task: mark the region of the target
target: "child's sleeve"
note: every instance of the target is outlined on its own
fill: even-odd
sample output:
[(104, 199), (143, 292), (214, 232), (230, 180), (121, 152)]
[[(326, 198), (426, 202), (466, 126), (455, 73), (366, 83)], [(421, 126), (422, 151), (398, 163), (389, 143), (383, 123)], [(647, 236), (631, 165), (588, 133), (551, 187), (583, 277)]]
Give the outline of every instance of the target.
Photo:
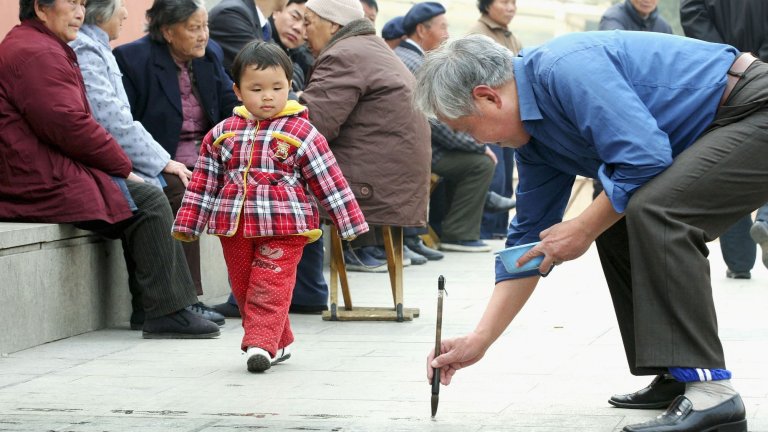
[(213, 204), (224, 182), (223, 165), (221, 161), (221, 140), (227, 138), (221, 134), (221, 123), (207, 133), (201, 145), (200, 154), (196, 162), (191, 179), (187, 186), (181, 205), (175, 219), (172, 231), (174, 238), (184, 241), (193, 241), (199, 238), (204, 229), (213, 210)]
[(360, 208), (323, 135), (313, 128), (305, 142), (306, 150), (299, 160), (303, 176), (315, 196), (320, 200), (320, 204), (324, 207), (332, 218), (339, 231), (342, 238), (351, 239), (368, 231), (369, 227)]

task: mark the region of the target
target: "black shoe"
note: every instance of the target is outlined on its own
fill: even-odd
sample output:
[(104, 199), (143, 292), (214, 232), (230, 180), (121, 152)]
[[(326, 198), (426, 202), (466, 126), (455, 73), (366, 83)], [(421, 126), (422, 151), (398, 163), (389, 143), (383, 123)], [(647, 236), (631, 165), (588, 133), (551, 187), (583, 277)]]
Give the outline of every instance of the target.
[(306, 314), (314, 314), (312, 315), (320, 314), (324, 311), (328, 310), (327, 305), (305, 305), (291, 304), (289, 308), (289, 313)]
[(202, 318), (213, 322), (222, 327), (225, 323), (225, 317), (220, 313), (201, 302), (199, 302), (188, 306), (184, 309), (195, 314)]
[(489, 191), (487, 194), (484, 206), (484, 211), (492, 213), (501, 212), (507, 212), (512, 209), (516, 207), (516, 201), (512, 198), (508, 198), (501, 195), (495, 192)]
[(202, 318), (198, 315), (184, 309), (180, 311), (156, 318), (145, 320), (143, 328), (143, 338), (150, 339), (204, 339), (216, 337), (220, 335), (218, 325), (211, 321)]
[(225, 301), (224, 303), (214, 305), (210, 308), (227, 318), (241, 318), (241, 315), (238, 306)]
[(424, 257), (430, 261), (435, 261), (440, 260), (444, 258), (444, 254), (436, 250), (427, 247), (419, 237), (405, 237), (404, 244), (412, 251)]
[(751, 272), (749, 271), (737, 272), (732, 271), (728, 268), (726, 272), (726, 277), (732, 279), (751, 279)]
[(747, 422), (745, 418), (745, 408), (742, 400), (737, 393), (729, 399), (711, 408), (699, 411), (695, 410), (690, 400), (684, 396), (678, 396), (664, 413), (649, 422), (624, 427), (623, 432), (686, 432), (690, 431), (701, 432), (747, 432)]
[(654, 409), (665, 408), (670, 405), (677, 396), (684, 394), (685, 390), (685, 384), (665, 375), (658, 375), (648, 386), (634, 393), (621, 395), (613, 395), (608, 401), (611, 405), (622, 408), (635, 409)]
[(130, 319), (130, 326), (131, 330), (142, 330), (145, 319), (145, 313), (143, 309), (135, 309), (132, 313)]

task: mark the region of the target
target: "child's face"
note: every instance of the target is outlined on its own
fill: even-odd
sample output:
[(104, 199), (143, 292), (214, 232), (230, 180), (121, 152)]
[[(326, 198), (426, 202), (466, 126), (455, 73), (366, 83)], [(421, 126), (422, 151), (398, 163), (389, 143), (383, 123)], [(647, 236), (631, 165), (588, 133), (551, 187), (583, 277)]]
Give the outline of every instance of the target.
[(240, 79), (240, 86), (234, 84), (233, 88), (238, 98), (252, 115), (259, 120), (271, 118), (283, 110), (287, 102), (290, 84), (286, 78), (284, 70), (276, 65), (260, 71), (256, 65), (250, 65), (243, 70)]

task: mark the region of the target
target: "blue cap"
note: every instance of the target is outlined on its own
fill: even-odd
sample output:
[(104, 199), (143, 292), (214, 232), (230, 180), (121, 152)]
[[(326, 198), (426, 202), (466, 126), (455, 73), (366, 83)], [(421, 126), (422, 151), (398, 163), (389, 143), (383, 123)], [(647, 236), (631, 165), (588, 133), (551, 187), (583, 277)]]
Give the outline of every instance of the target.
[(424, 2), (413, 5), (404, 17), (403, 22), (403, 29), (406, 34), (411, 34), (415, 29), (417, 25), (439, 15), (447, 13), (445, 9), (440, 3), (434, 2)]
[(405, 17), (401, 16), (398, 16), (386, 22), (382, 29), (382, 33), (381, 34), (383, 39), (388, 40), (397, 39), (405, 35), (402, 24)]

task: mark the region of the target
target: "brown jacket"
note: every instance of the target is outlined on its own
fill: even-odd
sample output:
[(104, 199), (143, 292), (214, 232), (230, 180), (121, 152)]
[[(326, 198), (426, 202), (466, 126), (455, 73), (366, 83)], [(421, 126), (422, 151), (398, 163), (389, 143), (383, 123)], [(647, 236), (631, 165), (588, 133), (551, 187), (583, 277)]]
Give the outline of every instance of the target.
[(522, 48), (521, 44), (506, 26), (502, 26), (492, 20), (486, 15), (482, 15), (474, 25), (470, 29), (468, 34), (480, 34), (488, 36), (498, 43), (510, 50), (516, 55)]
[(413, 227), (426, 225), (431, 158), (430, 129), (425, 117), (414, 110), (411, 101), (415, 78), (393, 52), (376, 33), (369, 21), (362, 19), (350, 22), (339, 31), (317, 58), (302, 100), (309, 108), (310, 120), (326, 138), (369, 224)]

